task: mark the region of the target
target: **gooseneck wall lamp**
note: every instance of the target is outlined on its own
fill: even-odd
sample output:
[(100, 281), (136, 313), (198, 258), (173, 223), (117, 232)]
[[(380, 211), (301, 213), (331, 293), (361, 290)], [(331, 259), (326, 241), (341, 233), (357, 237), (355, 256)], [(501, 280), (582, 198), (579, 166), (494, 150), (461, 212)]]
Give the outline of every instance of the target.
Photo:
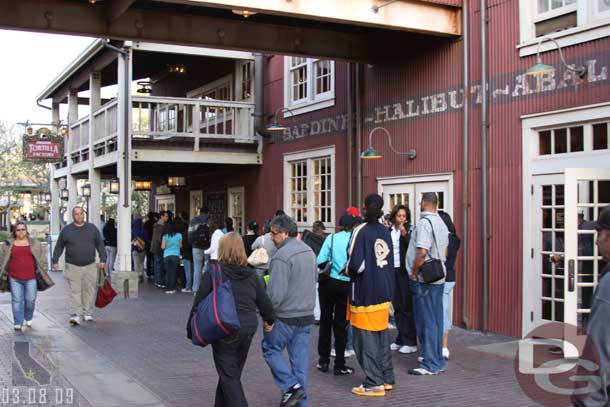
[(587, 67), (584, 65), (579, 66), (578, 68), (574, 68), (566, 63), (563, 54), (561, 47), (556, 40), (550, 37), (542, 37), (538, 42), (536, 59), (537, 63), (526, 71), (525, 75), (532, 76), (541, 75), (547, 73), (553, 72), (557, 69), (553, 66), (542, 63), (541, 55), (540, 54), (540, 49), (543, 42), (547, 41), (551, 41), (557, 48), (559, 52), (560, 59), (564, 67), (568, 70), (577, 73), (580, 78), (583, 78), (587, 73)]
[(266, 126), (266, 130), (269, 131), (282, 131), (286, 129), (287, 127), (283, 125), (278, 122), (278, 115), (283, 112), (289, 112), (291, 116), (294, 114), (292, 110), (286, 107), (279, 107), (275, 112), (273, 116), (273, 122)]
[(401, 155), (407, 155), (410, 160), (414, 160), (417, 154), (415, 149), (409, 149), (408, 151), (404, 152), (397, 151), (394, 147), (392, 141), (392, 137), (388, 130), (383, 127), (374, 127), (369, 133), (369, 140), (368, 149), (360, 154), (360, 159), (374, 159), (383, 158), (383, 154), (377, 150), (373, 148), (372, 139), (373, 136), (376, 131), (381, 131), (387, 135), (388, 141), (390, 149), (396, 154)]

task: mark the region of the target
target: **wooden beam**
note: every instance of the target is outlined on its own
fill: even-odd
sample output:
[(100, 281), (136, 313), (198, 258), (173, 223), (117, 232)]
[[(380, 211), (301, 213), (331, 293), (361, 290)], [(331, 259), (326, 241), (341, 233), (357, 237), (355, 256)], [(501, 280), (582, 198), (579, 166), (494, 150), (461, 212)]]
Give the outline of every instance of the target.
[(106, 20), (110, 23), (114, 22), (130, 8), (134, 4), (136, 0), (109, 0), (106, 6)]
[(367, 62), (378, 60), (380, 56), (394, 55), (397, 49), (403, 48), (413, 40), (412, 34), (396, 31), (375, 33), (358, 31), (346, 32), (322, 28), (313, 28), (306, 25), (299, 27), (258, 23), (251, 21), (185, 14), (163, 10), (138, 10), (130, 8), (113, 23), (106, 22), (105, 8), (83, 2), (75, 2), (67, 0), (21, 0), (17, 2), (0, 2), (0, 28), (78, 35), (137, 41), (147, 41), (174, 44), (289, 55), (297, 55)]

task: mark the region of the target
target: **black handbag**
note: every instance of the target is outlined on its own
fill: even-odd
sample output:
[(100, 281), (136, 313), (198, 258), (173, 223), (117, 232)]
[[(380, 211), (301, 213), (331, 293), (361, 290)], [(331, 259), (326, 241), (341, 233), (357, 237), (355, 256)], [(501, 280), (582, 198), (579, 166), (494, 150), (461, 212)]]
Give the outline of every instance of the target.
[(331, 235), (331, 243), (329, 260), (325, 263), (324, 264), (322, 268), (319, 268), (318, 273), (318, 283), (322, 283), (327, 281), (331, 278), (330, 276), (332, 268), (332, 257), (333, 251), (334, 235), (335, 234)]
[[(432, 257), (428, 252), (429, 257), (420, 268), (419, 272), (421, 275), (424, 283), (428, 284), (433, 283), (442, 279), (445, 278), (445, 273), (443, 265), (442, 260)], [(430, 224), (432, 231), (434, 244), (438, 254), (438, 248), (435, 235), (434, 230), (432, 223), (429, 219), (424, 217)]]

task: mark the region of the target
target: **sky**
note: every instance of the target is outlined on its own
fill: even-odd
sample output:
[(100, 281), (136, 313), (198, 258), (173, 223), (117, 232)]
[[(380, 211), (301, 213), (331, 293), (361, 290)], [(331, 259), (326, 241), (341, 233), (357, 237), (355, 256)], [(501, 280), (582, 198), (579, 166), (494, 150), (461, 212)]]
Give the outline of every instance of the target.
[[(18, 31), (0, 30), (0, 96), (0, 121), (10, 128), (14, 123), (28, 121), (32, 122), (47, 123), (51, 121), (51, 111), (36, 106), (36, 99), (39, 93), (70, 64), (94, 39), (86, 37), (46, 34)], [(68, 109), (63, 108), (60, 113), (64, 120)], [(50, 106), (50, 99), (43, 104)]]

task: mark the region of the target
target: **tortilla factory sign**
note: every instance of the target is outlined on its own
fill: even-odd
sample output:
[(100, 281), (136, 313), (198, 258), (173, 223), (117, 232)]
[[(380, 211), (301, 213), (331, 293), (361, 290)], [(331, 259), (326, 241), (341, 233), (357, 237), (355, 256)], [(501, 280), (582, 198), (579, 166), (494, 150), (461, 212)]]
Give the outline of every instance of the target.
[(23, 160), (42, 163), (46, 163), (59, 161), (63, 158), (64, 142), (63, 137), (53, 134), (48, 128), (39, 128), (34, 135), (23, 135)]

